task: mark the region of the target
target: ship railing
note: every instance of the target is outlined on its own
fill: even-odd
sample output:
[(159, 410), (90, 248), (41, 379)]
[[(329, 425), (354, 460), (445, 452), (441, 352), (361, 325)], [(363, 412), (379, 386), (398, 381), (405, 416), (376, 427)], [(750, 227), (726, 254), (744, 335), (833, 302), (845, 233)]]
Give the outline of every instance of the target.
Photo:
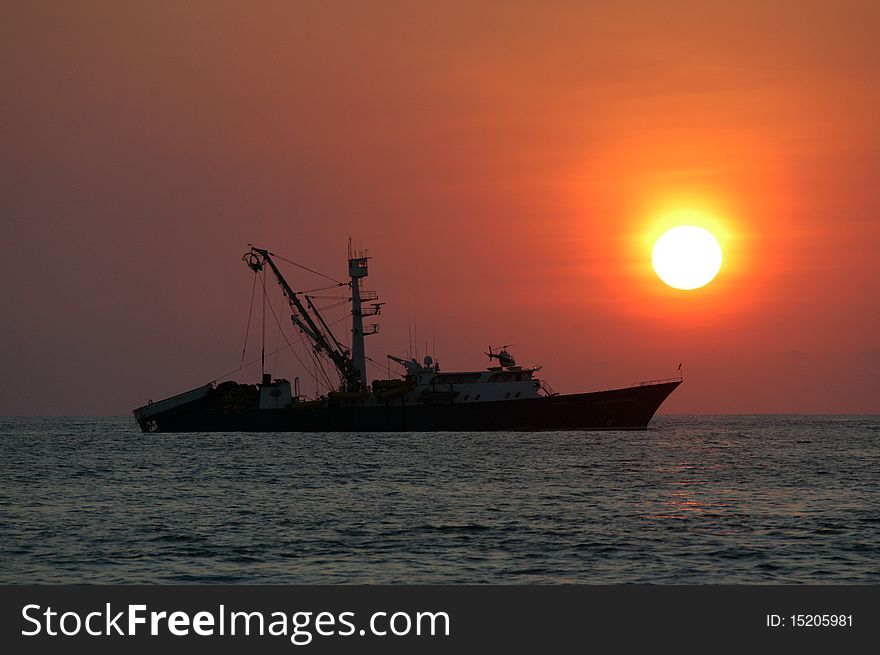
[(683, 376), (677, 376), (679, 377), (674, 377), (650, 380), (638, 382), (630, 386), (635, 387), (639, 387), (655, 385), (675, 382), (679, 382), (683, 381)]
[(539, 386), (539, 391), (543, 392), (547, 396), (553, 396), (558, 395), (546, 381), (538, 378)]

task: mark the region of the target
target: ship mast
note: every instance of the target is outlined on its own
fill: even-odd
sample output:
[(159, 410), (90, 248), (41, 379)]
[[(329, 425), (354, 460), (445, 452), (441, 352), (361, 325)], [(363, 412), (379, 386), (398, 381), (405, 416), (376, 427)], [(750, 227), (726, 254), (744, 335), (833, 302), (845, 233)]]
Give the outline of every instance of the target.
[(378, 325), (370, 325), (368, 332), (364, 332), (363, 317), (376, 315), (380, 313), (382, 303), (373, 303), (370, 308), (364, 309), (362, 305), (364, 300), (376, 300), (376, 293), (362, 292), (360, 285), (360, 280), (368, 276), (368, 258), (365, 252), (357, 253), (353, 251), (351, 241), (349, 240), (348, 256), (349, 268), (349, 275), (351, 279), (352, 301), (352, 365), (361, 389), (367, 389), (366, 359), (364, 337), (378, 332)]

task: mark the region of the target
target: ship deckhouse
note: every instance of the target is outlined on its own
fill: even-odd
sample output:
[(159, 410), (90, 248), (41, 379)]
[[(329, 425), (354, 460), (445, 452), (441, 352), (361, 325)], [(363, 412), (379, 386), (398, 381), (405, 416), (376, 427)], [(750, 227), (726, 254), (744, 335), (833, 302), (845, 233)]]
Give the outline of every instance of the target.
[(503, 348), (500, 353), (492, 353), (490, 347), (490, 358), (498, 358), (502, 366), (491, 366), (484, 370), (472, 371), (441, 371), (431, 356), (426, 356), (421, 364), (415, 358), (405, 359), (390, 355), (389, 359), (405, 367), (404, 381), (382, 380), (373, 381), (374, 391), (386, 402), (396, 399), (400, 402), (421, 404), (442, 403), (470, 403), (532, 398), (554, 394), (543, 382), (534, 376), (541, 367), (524, 368), (516, 365), (514, 358)]

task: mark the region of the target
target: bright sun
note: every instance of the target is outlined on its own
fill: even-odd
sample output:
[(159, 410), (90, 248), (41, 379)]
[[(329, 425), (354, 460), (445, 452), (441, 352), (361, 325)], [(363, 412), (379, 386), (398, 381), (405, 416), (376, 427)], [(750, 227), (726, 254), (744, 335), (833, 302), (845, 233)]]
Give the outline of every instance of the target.
[(701, 288), (713, 280), (719, 272), (722, 262), (722, 250), (716, 238), (704, 228), (688, 225), (682, 225), (670, 229), (661, 236), (654, 245), (652, 257), (653, 268), (661, 280), (671, 287), (681, 290), (691, 290)]

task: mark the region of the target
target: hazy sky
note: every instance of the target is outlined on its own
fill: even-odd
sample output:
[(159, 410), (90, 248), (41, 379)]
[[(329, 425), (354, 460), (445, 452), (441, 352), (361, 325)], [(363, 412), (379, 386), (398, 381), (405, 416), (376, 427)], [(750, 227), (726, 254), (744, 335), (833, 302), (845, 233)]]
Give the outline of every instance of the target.
[[(253, 276), (239, 259), (250, 241), (342, 278), (348, 235), (373, 255), (369, 284), (386, 302), (380, 334), (367, 340), (374, 358), (407, 352), (409, 322), (417, 323), (420, 342), (434, 335), (444, 369), (483, 367), (486, 346), (510, 343), (521, 364), (544, 364), (542, 374), (560, 392), (586, 391), (671, 375), (682, 361), (687, 382), (663, 405), (667, 412), (880, 412), (880, 120), (880, 55), (877, 2), (258, 2), (4, 2), (0, 11), (2, 257), (0, 275), (4, 319), (0, 325), (0, 414), (115, 414), (204, 383), (238, 366)], [(662, 229), (690, 211), (710, 223), (725, 247), (725, 265), (715, 282), (698, 292), (672, 291), (650, 269), (650, 245)], [(285, 354), (274, 372), (289, 377), (299, 374)], [(255, 382), (259, 372), (251, 367), (238, 378)], [(314, 284), (292, 271), (293, 286)]]

